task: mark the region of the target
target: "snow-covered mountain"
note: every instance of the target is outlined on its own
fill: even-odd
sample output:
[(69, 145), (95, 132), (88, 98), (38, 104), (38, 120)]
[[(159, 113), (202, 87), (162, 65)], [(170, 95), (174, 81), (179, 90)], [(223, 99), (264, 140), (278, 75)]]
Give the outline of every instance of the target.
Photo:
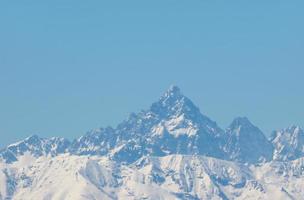
[(273, 157), (274, 160), (282, 160), (284, 161), (289, 160), (293, 160), (302, 157), (304, 157), (304, 131), (298, 126), (290, 126), (292, 127), (278, 131), (274, 131), (271, 136), (270, 140), (273, 144), (275, 148), (274, 154)]
[(157, 102), (153, 103), (151, 107), (147, 110), (142, 111), (137, 114), (131, 114), (128, 119), (119, 124), (115, 129), (111, 128), (101, 129), (95, 130), (90, 132), (84, 136), (73, 142), (70, 151), (79, 155), (104, 155), (108, 154), (118, 161), (130, 163), (145, 155), (162, 156), (173, 154), (202, 155), (206, 155), (221, 158), (227, 156), (222, 149), (224, 144), (225, 132), (213, 121), (201, 113), (199, 109), (194, 105), (192, 101), (183, 95), (178, 87), (172, 86), (169, 90), (165, 92)]
[(225, 148), (229, 155), (231, 160), (242, 162), (257, 163), (263, 161), (269, 161), (272, 159), (273, 151), (273, 146), (271, 142), (267, 140), (267, 139), (260, 129), (255, 126), (245, 117), (239, 117), (234, 120), (226, 131), (228, 135), (228, 139), (226, 143)]
[(34, 156), (35, 157), (37, 157), (45, 155), (49, 155), (54, 156), (63, 153), (65, 153), (70, 145), (70, 143), (67, 139), (54, 137), (49, 139), (45, 138), (40, 138), (36, 135), (33, 135), (19, 142), (10, 145), (0, 151), (0, 157), (8, 163), (11, 163), (18, 160), (18, 158), (26, 153), (28, 153)]
[(12, 164), (0, 164), (0, 199), (29, 200), (35, 199), (58, 200), (117, 199), (125, 200), (130, 199), (159, 199), (168, 200), (185, 199), (190, 200), (211, 199), (218, 200), (235, 199), (242, 200), (271, 199), (282, 200), (301, 199), (304, 195), (304, 158), (288, 162), (270, 162), (257, 166), (221, 160), (215, 158), (200, 156), (172, 155), (163, 157), (155, 157), (145, 156), (132, 164), (122, 165), (105, 157), (99, 156), (79, 156), (67, 154), (63, 154), (55, 157), (40, 157), (33, 162), (23, 158)]
[(200, 112), (199, 108), (188, 98), (184, 96), (178, 87), (172, 86), (154, 103), (148, 109), (132, 114), (115, 128), (109, 127), (92, 130), (83, 136), (71, 142), (63, 138), (42, 138), (34, 135), (0, 150), (0, 200), (17, 199), (120, 199), (246, 199), (301, 199), (304, 194), (304, 141), (304, 131), (299, 127), (295, 126), (279, 131), (275, 131), (268, 140), (260, 129), (254, 125), (245, 117), (237, 117), (226, 130), (219, 127), (216, 123)]

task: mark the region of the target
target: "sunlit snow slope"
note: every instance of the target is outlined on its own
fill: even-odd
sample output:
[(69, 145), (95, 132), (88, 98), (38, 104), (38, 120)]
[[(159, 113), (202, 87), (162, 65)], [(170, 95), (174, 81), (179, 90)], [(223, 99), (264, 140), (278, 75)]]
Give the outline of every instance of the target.
[(0, 167), (1, 193), (1, 199), (31, 200), (36, 199), (54, 200), (115, 199), (227, 199), (301, 199), (304, 195), (304, 159), (299, 159), (289, 162), (270, 162), (260, 166), (248, 165), (201, 156), (193, 156), (173, 155), (162, 157), (144, 157), (130, 165), (122, 165), (105, 157), (75, 156), (66, 154), (51, 158), (47, 157), (41, 157), (33, 161), (26, 158), (12, 164), (1, 163)]

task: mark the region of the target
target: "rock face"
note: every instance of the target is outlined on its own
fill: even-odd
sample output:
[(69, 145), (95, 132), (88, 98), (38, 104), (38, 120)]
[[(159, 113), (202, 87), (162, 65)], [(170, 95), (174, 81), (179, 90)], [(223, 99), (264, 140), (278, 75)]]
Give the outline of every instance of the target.
[(264, 161), (269, 161), (272, 159), (273, 151), (273, 147), (271, 143), (267, 139), (260, 129), (255, 126), (245, 117), (239, 117), (234, 120), (226, 131), (228, 136), (228, 142), (226, 143), (225, 150), (229, 153), (230, 159), (236, 161), (241, 162), (256, 163)]
[(298, 126), (290, 126), (292, 127), (278, 131), (274, 131), (271, 136), (270, 139), (275, 148), (274, 154), (273, 157), (274, 160), (282, 160), (284, 161), (289, 160), (293, 160), (304, 156), (304, 131)]
[(33, 135), (17, 143), (9, 145), (4, 149), (0, 151), (0, 157), (8, 163), (11, 163), (18, 160), (18, 158), (26, 153), (28, 153), (35, 157), (46, 155), (57, 156), (55, 155), (61, 154), (67, 152), (69, 145), (70, 147), (70, 142), (67, 140), (63, 138), (54, 137), (49, 139), (44, 138), (40, 138), (36, 135)]
[(178, 87), (172, 85), (160, 98), (147, 109), (136, 114), (132, 114), (115, 128), (111, 127), (96, 129), (71, 142), (63, 138), (41, 138), (34, 135), (14, 144), (8, 146), (0, 151), (0, 199), (50, 199), (54, 200), (69, 199), (183, 199), (191, 200), (198, 199), (300, 199), (304, 196), (304, 161), (304, 132), (300, 127), (294, 126), (273, 133), (269, 140), (265, 136), (260, 129), (255, 126), (245, 117), (236, 118), (226, 130), (221, 129), (216, 123), (201, 113), (199, 109), (190, 99), (183, 95)]
[(165, 92), (157, 102), (153, 103), (150, 109), (141, 112), (137, 114), (131, 114), (128, 119), (121, 123), (114, 129), (110, 128), (97, 130), (93, 131), (73, 142), (71, 152), (82, 155), (86, 154), (103, 155), (108, 154), (118, 161), (130, 163), (138, 159), (144, 155), (163, 156), (173, 154), (206, 155), (217, 157), (224, 157), (224, 153), (221, 149), (223, 145), (225, 135), (223, 130), (218, 127), (216, 123), (200, 113), (200, 110), (193, 104), (191, 100), (184, 96), (176, 86), (172, 86), (169, 90)]

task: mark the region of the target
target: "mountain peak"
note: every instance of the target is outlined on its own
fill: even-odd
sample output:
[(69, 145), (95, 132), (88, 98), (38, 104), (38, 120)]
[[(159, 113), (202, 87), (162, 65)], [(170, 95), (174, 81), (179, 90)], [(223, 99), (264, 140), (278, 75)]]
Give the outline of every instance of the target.
[(233, 121), (227, 130), (228, 137), (228, 141), (226, 144), (225, 148), (230, 156), (231, 159), (243, 162), (254, 163), (263, 161), (267, 161), (271, 160), (272, 156), (273, 148), (271, 143), (267, 139), (263, 133), (259, 128), (255, 126), (245, 117), (236, 117)]
[(33, 134), (24, 139), (24, 141), (31, 141), (40, 140), (40, 137), (38, 136), (39, 135)]
[(273, 157), (274, 160), (281, 160), (285, 161), (288, 160), (293, 160), (304, 156), (304, 132), (299, 126), (293, 125), (289, 127), (281, 130), (275, 131), (271, 134), (270, 140), (276, 148)]
[(302, 131), (301, 127), (296, 125), (293, 125), (284, 130), (285, 132), (294, 133)]
[(249, 120), (247, 117), (238, 117), (234, 119), (230, 126), (231, 129), (237, 128), (241, 126), (244, 127), (252, 127), (254, 126)]
[(201, 115), (199, 110), (190, 99), (183, 95), (179, 87), (172, 85), (161, 97), (157, 102), (153, 103), (150, 109), (150, 111), (159, 115), (167, 117), (170, 116), (179, 116), (182, 114), (191, 115), (196, 116)]
[(179, 87), (175, 85), (171, 85), (167, 91), (167, 92), (176, 93), (180, 93), (181, 91)]
[(175, 85), (171, 85), (167, 91), (162, 95), (161, 100), (174, 99), (178, 99), (183, 97), (182, 93), (179, 87)]

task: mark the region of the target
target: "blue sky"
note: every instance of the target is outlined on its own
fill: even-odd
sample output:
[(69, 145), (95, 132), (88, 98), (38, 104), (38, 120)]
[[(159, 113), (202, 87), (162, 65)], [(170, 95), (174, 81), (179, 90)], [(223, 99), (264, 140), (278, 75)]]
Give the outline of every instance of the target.
[(50, 1), (32, 0), (19, 2), (5, 0), (0, 3), (0, 131), (1, 138), (0, 147), (33, 134), (37, 134), (44, 137), (55, 136), (75, 138), (94, 128), (110, 125), (114, 126), (125, 118), (131, 112), (137, 112), (148, 107), (172, 84), (178, 85), (186, 96), (192, 99), (202, 112), (217, 122), (225, 129), (235, 116), (246, 116), (266, 133), (294, 124), (304, 126), (304, 95), (303, 91), (304, 57), (304, 11), (304, 4), (303, 0), (287, 1), (278, 0), (234, 1), (202, 0), (184, 1), (173, 0), (133, 1), (112, 1), (54, 0)]

